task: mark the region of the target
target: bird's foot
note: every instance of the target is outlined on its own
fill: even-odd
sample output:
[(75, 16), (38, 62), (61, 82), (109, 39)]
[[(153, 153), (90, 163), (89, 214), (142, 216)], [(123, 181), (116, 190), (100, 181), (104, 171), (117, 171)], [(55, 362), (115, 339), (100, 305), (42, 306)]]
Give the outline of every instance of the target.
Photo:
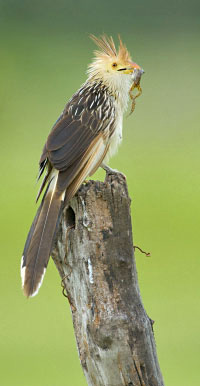
[(126, 182), (126, 176), (122, 173), (115, 169), (113, 169), (106, 165), (102, 163), (101, 166), (106, 172), (106, 178), (110, 175), (114, 175), (122, 177)]

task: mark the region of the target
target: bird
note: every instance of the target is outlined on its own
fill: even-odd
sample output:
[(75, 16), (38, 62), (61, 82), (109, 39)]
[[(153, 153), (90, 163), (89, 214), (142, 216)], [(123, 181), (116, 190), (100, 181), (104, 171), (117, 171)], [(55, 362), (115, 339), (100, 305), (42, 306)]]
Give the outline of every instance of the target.
[(127, 109), (130, 98), (134, 100), (130, 93), (135, 86), (141, 94), (140, 79), (144, 71), (138, 64), (132, 61), (129, 52), (119, 36), (119, 46), (117, 50), (113, 38), (105, 35), (98, 37), (91, 34), (91, 38), (98, 48), (94, 53), (94, 57), (88, 68), (86, 81), (71, 98), (53, 127), (44, 146), (39, 163), (39, 179), (44, 174), (43, 180), (36, 199), (37, 203), (43, 192), (43, 196), (27, 237), (21, 261), (21, 274), (23, 291), (26, 297), (31, 297), (37, 294), (42, 283), (45, 274), (63, 205), (70, 201), (86, 178), (94, 174), (97, 169), (101, 166), (107, 171), (112, 170), (106, 165), (110, 157), (115, 154), (122, 140), (122, 131), (123, 115)]

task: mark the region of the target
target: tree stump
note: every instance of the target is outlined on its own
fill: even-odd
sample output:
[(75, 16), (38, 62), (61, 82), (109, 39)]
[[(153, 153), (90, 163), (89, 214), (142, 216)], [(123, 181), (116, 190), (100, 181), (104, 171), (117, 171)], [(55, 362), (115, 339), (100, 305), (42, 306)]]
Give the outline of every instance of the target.
[(70, 303), (76, 340), (81, 364), (89, 386), (163, 386), (164, 384), (157, 357), (155, 343), (152, 326), (152, 322), (146, 313), (142, 303), (138, 282), (134, 254), (130, 209), (130, 200), (125, 179), (119, 172), (113, 175), (107, 174), (105, 182), (89, 181), (81, 187), (76, 195), (64, 209), (62, 214), (58, 233), (54, 245), (52, 256), (61, 276), (64, 291)]

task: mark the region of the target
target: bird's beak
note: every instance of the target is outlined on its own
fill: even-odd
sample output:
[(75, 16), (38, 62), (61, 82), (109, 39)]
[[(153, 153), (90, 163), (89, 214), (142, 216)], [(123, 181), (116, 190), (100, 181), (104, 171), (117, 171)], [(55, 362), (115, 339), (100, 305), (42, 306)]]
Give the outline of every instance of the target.
[(123, 72), (125, 74), (132, 74), (136, 69), (138, 73), (139, 71), (141, 75), (145, 72), (144, 71), (137, 63), (133, 62), (130, 61), (128, 64), (128, 66), (124, 68), (117, 70)]

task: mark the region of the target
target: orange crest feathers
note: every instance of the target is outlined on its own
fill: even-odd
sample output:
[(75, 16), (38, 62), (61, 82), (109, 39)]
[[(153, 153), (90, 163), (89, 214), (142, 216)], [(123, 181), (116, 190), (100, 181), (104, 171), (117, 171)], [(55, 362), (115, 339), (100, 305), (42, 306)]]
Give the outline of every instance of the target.
[(109, 37), (105, 35), (100, 36), (100, 38), (95, 37), (94, 35), (90, 35), (90, 37), (101, 50), (102, 51), (95, 51), (95, 55), (98, 57), (99, 56), (104, 56), (104, 55), (112, 57), (112, 56), (119, 57), (121, 60), (126, 61), (131, 60), (130, 54), (129, 53), (125, 45), (123, 44), (121, 39), (120, 36), (118, 36), (120, 45), (119, 44), (119, 49), (117, 53), (117, 51), (112, 37)]
[(120, 35), (118, 35), (119, 40), (120, 44), (119, 46), (118, 57), (124, 61), (126, 62), (127, 61), (131, 60), (130, 54), (129, 53), (126, 47), (122, 42)]

